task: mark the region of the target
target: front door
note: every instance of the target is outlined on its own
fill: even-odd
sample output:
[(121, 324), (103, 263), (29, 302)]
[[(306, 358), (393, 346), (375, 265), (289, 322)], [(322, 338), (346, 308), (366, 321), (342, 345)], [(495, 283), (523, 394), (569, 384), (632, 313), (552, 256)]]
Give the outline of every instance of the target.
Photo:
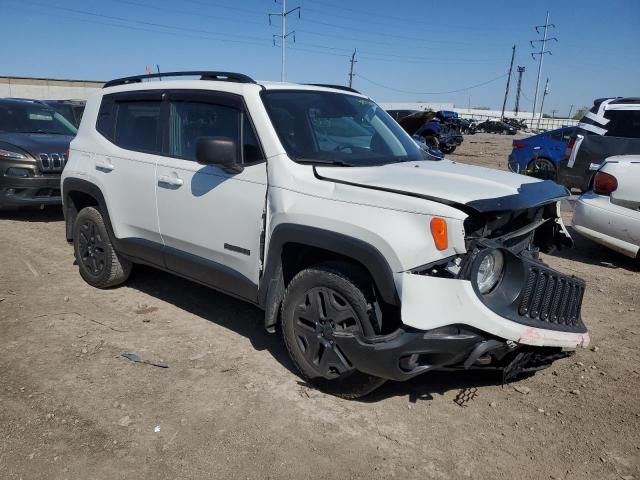
[[(165, 99), (168, 111), (168, 131), (166, 136), (165, 155), (157, 160), (156, 189), (160, 231), (165, 247), (165, 260), (167, 268), (187, 277), (197, 280), (238, 296), (255, 300), (261, 262), (261, 238), (267, 186), (266, 163), (249, 117), (243, 106), (242, 98), (236, 95), (206, 91), (169, 91)], [(237, 143), (243, 160), (244, 170), (239, 173), (229, 173), (216, 166), (197, 164), (195, 147), (198, 137), (228, 137)]]

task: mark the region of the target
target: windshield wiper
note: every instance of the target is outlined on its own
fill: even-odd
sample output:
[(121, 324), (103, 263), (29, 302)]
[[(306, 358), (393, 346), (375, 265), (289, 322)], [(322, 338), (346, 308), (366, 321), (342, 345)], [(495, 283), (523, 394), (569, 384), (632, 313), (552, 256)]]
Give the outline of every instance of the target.
[(347, 167), (353, 167), (354, 165), (338, 160), (311, 159), (297, 158), (295, 161), (302, 164), (314, 164), (331, 165)]

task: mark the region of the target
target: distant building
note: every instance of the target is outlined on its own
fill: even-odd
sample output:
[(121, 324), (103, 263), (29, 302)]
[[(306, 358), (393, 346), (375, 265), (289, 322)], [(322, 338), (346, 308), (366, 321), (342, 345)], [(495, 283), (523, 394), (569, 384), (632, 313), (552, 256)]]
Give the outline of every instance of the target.
[(0, 97), (7, 97), (37, 99), (75, 99), (86, 100), (90, 92), (102, 88), (105, 82), (88, 80), (52, 79), (20, 77), (0, 76)]

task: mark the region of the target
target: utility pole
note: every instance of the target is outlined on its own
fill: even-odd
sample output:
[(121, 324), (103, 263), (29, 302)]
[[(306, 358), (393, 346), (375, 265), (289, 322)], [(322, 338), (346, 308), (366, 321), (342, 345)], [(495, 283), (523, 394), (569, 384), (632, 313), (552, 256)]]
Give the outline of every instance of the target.
[(506, 106), (507, 98), (508, 96), (511, 77), (513, 64), (514, 62), (516, 47), (516, 45), (513, 45), (512, 49), (512, 53), (510, 65), (509, 72), (506, 85), (505, 93), (502, 110), (501, 117), (502, 120), (504, 120), (504, 113)]
[(519, 103), (521, 91), (521, 85), (523, 73), (525, 72), (525, 67), (523, 66), (519, 66), (517, 67), (518, 75), (518, 79), (516, 96), (515, 107), (515, 114), (516, 118), (519, 110)]
[(534, 122), (541, 74), (544, 55), (548, 53), (551, 55), (551, 51), (546, 49), (546, 45), (547, 41), (558, 41), (556, 37), (547, 38), (547, 32), (549, 27), (553, 27), (555, 30), (555, 25), (549, 23), (549, 13), (547, 10), (545, 24), (534, 27), (536, 31), (540, 35), (540, 29), (544, 29), (542, 40), (534, 40), (530, 41), (532, 48), (535, 48), (534, 42), (535, 43), (541, 42), (541, 51), (531, 53), (533, 59), (535, 60), (537, 54), (539, 57), (539, 62), (537, 78), (532, 117), (532, 124)]
[(549, 79), (547, 78), (545, 83), (545, 87), (543, 93), (539, 115), (537, 125), (538, 130), (540, 125), (540, 120), (543, 114), (543, 109), (545, 97), (548, 95), (548, 87)]
[(573, 110), (574, 104), (571, 104), (568, 116), (566, 117), (569, 119), (571, 119), (571, 114)]
[(552, 119), (555, 119), (555, 115), (558, 111), (557, 109), (553, 109), (551, 112), (552, 115)]
[(354, 64), (357, 63), (356, 56), (357, 51), (355, 48), (354, 51), (351, 57), (350, 62), (349, 81), (349, 85), (348, 85), (351, 89), (352, 85), (352, 82), (354, 74)]
[(269, 23), (271, 26), (271, 16), (281, 16), (281, 21), (282, 31), (281, 35), (274, 34), (273, 37), (274, 47), (276, 44), (276, 38), (280, 38), (281, 46), (281, 82), (285, 82), (285, 66), (286, 44), (287, 37), (292, 36), (295, 43), (295, 30), (287, 33), (286, 30), (286, 17), (296, 11), (298, 12), (298, 18), (300, 18), (300, 12), (301, 10), (299, 6), (287, 11), (286, 8), (286, 0), (282, 0), (282, 8), (281, 12), (275, 13), (269, 13)]

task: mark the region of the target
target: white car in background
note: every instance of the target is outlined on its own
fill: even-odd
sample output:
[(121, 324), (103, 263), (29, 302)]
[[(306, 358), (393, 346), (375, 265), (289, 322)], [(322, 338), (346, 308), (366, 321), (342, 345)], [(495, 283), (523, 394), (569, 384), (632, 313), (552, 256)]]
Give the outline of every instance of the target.
[(640, 258), (640, 155), (622, 155), (607, 158), (596, 174), (594, 179), (593, 190), (582, 195), (577, 201), (573, 219), (573, 226), (577, 232), (594, 241), (632, 258)]

